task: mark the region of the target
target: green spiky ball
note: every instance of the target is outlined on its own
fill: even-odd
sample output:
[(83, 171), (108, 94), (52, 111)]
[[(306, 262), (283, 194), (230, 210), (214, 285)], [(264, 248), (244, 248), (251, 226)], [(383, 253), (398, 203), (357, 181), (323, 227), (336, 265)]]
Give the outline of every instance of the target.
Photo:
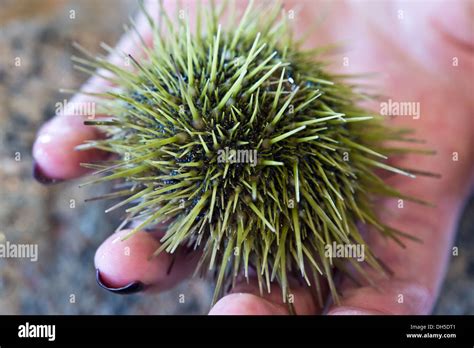
[[(105, 175), (91, 182), (101, 182), (118, 179), (123, 187), (107, 197), (123, 197), (112, 209), (128, 205), (126, 222), (136, 220), (141, 221), (131, 233), (150, 225), (166, 221), (169, 225), (159, 252), (174, 253), (182, 244), (196, 248), (202, 255), (197, 271), (213, 274), (216, 284), (214, 302), (242, 274), (249, 277), (249, 269), (254, 269), (262, 292), (268, 290), (273, 282), (279, 283), (284, 301), (291, 292), (289, 277), (299, 277), (320, 295), (318, 275), (325, 277), (336, 301), (338, 292), (333, 281), (333, 270), (345, 270), (348, 262), (363, 274), (362, 264), (354, 259), (345, 260), (326, 256), (326, 245), (365, 245), (357, 223), (367, 224), (376, 231), (401, 243), (398, 237), (404, 234), (385, 225), (377, 218), (372, 202), (374, 196), (406, 197), (384, 183), (374, 171), (379, 168), (409, 176), (413, 174), (387, 165), (386, 155), (396, 154), (405, 150), (384, 146), (384, 140), (403, 140), (407, 132), (387, 128), (366, 110), (356, 105), (367, 96), (358, 92), (340, 76), (328, 72), (321, 54), (325, 48), (304, 52), (293, 38), (285, 14), (279, 6), (252, 9), (250, 5), (240, 19), (234, 22), (226, 16), (226, 27), (219, 26), (219, 19), (225, 10), (215, 7), (198, 9), (196, 30), (189, 28), (187, 20), (173, 20), (164, 11), (157, 22), (148, 17), (154, 33), (153, 47), (145, 48), (146, 58), (128, 57), (134, 66), (134, 72), (127, 71), (100, 58), (89, 61), (76, 59), (88, 68), (104, 68), (113, 74), (112, 80), (120, 89), (102, 94), (102, 113), (112, 117), (86, 123), (102, 127), (108, 135), (106, 139), (89, 142), (88, 146), (116, 154), (116, 160), (88, 166)], [(382, 267), (366, 246), (365, 263), (382, 271)]]

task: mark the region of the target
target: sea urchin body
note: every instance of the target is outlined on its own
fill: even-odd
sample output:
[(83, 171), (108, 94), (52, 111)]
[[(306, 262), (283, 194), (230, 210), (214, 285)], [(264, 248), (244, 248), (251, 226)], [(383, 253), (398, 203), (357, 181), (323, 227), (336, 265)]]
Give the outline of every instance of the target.
[[(388, 165), (385, 156), (398, 151), (383, 145), (384, 140), (403, 140), (405, 132), (388, 128), (356, 104), (364, 97), (341, 76), (327, 72), (319, 55), (324, 49), (303, 51), (293, 39), (280, 6), (254, 7), (250, 4), (240, 20), (224, 28), (218, 24), (224, 10), (213, 7), (198, 10), (197, 29), (194, 34), (185, 19), (175, 24), (163, 11), (159, 21), (148, 18), (154, 34), (153, 47), (145, 48), (146, 59), (129, 58), (136, 71), (130, 72), (110, 64), (103, 59), (75, 59), (87, 67), (107, 69), (113, 76), (111, 80), (120, 88), (101, 94), (103, 113), (111, 117), (87, 122), (102, 127), (108, 136), (102, 140), (92, 141), (87, 145), (116, 154), (116, 160), (90, 166), (105, 175), (91, 182), (101, 182), (119, 179), (126, 187), (111, 193), (110, 197), (126, 197), (113, 209), (130, 204), (125, 221), (136, 220), (141, 221), (131, 233), (152, 224), (168, 222), (167, 231), (157, 252), (174, 253), (179, 246), (195, 247), (202, 254), (198, 267), (201, 273), (212, 272), (216, 281), (215, 301), (224, 289), (232, 285), (239, 274), (249, 277), (249, 268), (253, 269), (262, 291), (269, 290), (274, 280), (280, 285), (284, 301), (290, 292), (289, 277), (298, 277), (318, 292), (320, 275), (326, 278), (334, 298), (338, 295), (331, 275), (334, 269), (345, 270), (345, 262), (326, 254), (328, 245), (363, 245), (365, 249), (364, 262), (374, 268), (383, 270), (359, 232), (358, 222), (400, 242), (397, 236), (405, 234), (384, 225), (375, 214), (372, 202), (373, 195), (401, 197), (399, 192), (385, 184), (373, 170), (377, 168), (408, 176), (412, 174)], [(354, 268), (364, 274), (357, 259), (348, 259)], [(166, 34), (157, 22), (166, 25)]]

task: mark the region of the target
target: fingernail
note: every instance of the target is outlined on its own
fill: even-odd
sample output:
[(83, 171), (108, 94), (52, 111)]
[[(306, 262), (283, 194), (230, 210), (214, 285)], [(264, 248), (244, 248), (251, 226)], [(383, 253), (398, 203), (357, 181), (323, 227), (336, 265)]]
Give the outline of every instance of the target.
[(145, 285), (141, 282), (139, 281), (135, 281), (128, 284), (122, 287), (115, 288), (106, 286), (103, 282), (101, 278), (100, 272), (97, 268), (96, 271), (96, 280), (99, 286), (106, 290), (107, 290), (113, 293), (122, 295), (131, 294), (137, 293), (142, 291), (145, 289)]
[(63, 181), (64, 180), (60, 179), (51, 178), (44, 173), (39, 164), (35, 161), (33, 161), (33, 176), (37, 182), (38, 182), (44, 185), (48, 185), (58, 183)]
[(386, 315), (388, 314), (379, 311), (362, 309), (361, 308), (345, 307), (341, 307), (335, 309), (328, 312), (328, 315)]

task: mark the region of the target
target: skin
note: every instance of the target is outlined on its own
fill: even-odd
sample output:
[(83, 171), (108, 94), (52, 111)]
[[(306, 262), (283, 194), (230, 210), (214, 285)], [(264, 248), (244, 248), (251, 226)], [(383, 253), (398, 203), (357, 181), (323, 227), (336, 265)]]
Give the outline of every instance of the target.
[[(375, 253), (395, 273), (391, 278), (385, 278), (369, 270), (379, 290), (363, 282), (360, 287), (342, 277), (338, 286), (342, 294), (340, 305), (329, 304), (323, 312), (331, 315), (350, 314), (429, 314), (436, 300), (452, 250), (452, 245), (458, 218), (464, 202), (472, 188), (474, 168), (472, 78), (474, 71), (474, 38), (472, 32), (473, 2), (421, 2), (320, 2), (290, 1), (285, 4), (286, 9), (302, 7), (302, 11), (296, 14), (294, 26), (297, 35), (309, 28), (322, 16), (323, 20), (308, 38), (307, 45), (311, 46), (338, 41), (345, 45), (344, 56), (349, 58), (349, 66), (342, 65), (342, 57), (336, 57), (335, 69), (344, 73), (381, 72), (375, 79), (378, 89), (395, 101), (414, 101), (420, 103), (421, 117), (416, 120), (410, 117), (393, 117), (387, 122), (416, 129), (416, 136), (425, 140), (424, 148), (437, 150), (436, 156), (408, 155), (393, 161), (394, 165), (439, 173), (441, 179), (418, 176), (416, 180), (400, 176), (388, 176), (386, 180), (402, 192), (432, 202), (436, 208), (427, 207), (404, 201), (404, 209), (397, 208), (397, 200), (383, 199), (377, 205), (384, 222), (393, 227), (417, 236), (423, 243), (407, 241), (405, 249), (367, 230), (367, 238)], [(148, 260), (159, 245), (160, 232), (150, 233), (140, 232), (123, 242), (117, 240), (127, 229), (111, 236), (98, 248), (94, 262), (107, 286), (120, 287), (137, 280), (149, 285), (150, 290), (162, 291), (171, 287), (190, 274), (198, 257), (179, 251), (171, 273), (167, 272), (171, 256), (164, 254)], [(94, 151), (76, 152), (73, 147), (101, 135), (93, 128), (83, 125), (81, 117), (57, 115), (40, 129), (32, 151), (36, 162), (47, 177), (66, 180), (79, 177), (86, 172), (78, 166), (80, 162), (89, 162), (104, 155)], [(234, 289), (215, 304), (209, 314), (288, 314), (287, 306), (281, 303), (280, 292), (276, 288), (271, 294), (260, 297), (256, 282), (242, 279)], [(297, 285), (293, 289), (296, 313), (301, 314), (323, 313), (306, 288)], [(118, 50), (139, 55), (139, 49), (130, 36), (125, 36), (118, 44)], [(94, 76), (84, 85), (84, 91), (103, 90), (108, 84)], [(146, 40), (148, 36), (146, 27), (138, 20), (140, 30)], [(74, 102), (87, 102), (89, 97), (79, 95), (74, 97)], [(122, 64), (118, 56), (111, 56), (112, 61)], [(458, 57), (458, 66), (453, 66), (453, 57)], [(126, 246), (130, 249), (129, 256), (122, 252)], [(458, 161), (453, 161), (453, 153), (458, 153)], [(399, 18), (399, 10), (403, 11), (403, 18)], [(166, 7), (174, 7), (169, 1)], [(374, 104), (375, 111), (381, 106)], [(333, 23), (345, 23), (340, 26)]]

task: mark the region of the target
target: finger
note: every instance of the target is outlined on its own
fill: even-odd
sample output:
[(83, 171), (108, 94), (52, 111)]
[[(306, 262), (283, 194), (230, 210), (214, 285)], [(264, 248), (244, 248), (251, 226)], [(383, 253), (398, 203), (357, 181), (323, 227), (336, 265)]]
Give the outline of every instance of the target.
[[(294, 314), (305, 315), (310, 315), (320, 313), (322, 308), (317, 299), (315, 293), (315, 285), (313, 282), (312, 287), (308, 287), (307, 284), (301, 284), (293, 279), (292, 282), (291, 290), (287, 297), (287, 303), (283, 302), (282, 293), (280, 289), (277, 285), (273, 284), (272, 288), (270, 293), (264, 291), (261, 295), (257, 280), (254, 275), (248, 281), (243, 277), (240, 278), (236, 286), (213, 306), (209, 314), (212, 315), (288, 315), (294, 310)], [(324, 284), (321, 289), (323, 299), (327, 293), (327, 289)], [(289, 304), (294, 308), (291, 311)]]
[(179, 248), (174, 254), (162, 253), (156, 256), (152, 254), (160, 247), (159, 236), (155, 233), (140, 231), (126, 239), (122, 240), (131, 230), (123, 230), (110, 236), (98, 249), (95, 256), (95, 266), (97, 270), (97, 280), (101, 286), (115, 293), (128, 293), (146, 290), (151, 291), (161, 291), (171, 288), (191, 273), (196, 265), (198, 253), (189, 251), (185, 248)]
[(265, 298), (249, 293), (231, 293), (233, 294), (226, 295), (215, 304), (209, 313), (209, 315), (285, 315), (290, 314), (284, 305), (275, 303)]
[[(37, 138), (33, 146), (34, 170), (34, 175), (41, 183), (48, 183), (75, 178), (85, 173), (86, 169), (81, 167), (79, 163), (92, 162), (105, 157), (106, 153), (96, 150), (76, 151), (75, 147), (89, 140), (97, 139), (101, 135), (96, 128), (84, 125), (85, 117), (97, 117), (90, 112), (95, 109), (97, 100), (88, 95), (79, 94), (74, 96), (68, 103), (69, 107), (58, 111), (57, 115), (47, 122), (38, 132)], [(108, 57), (109, 62), (127, 69), (122, 53), (130, 53), (136, 56), (142, 54), (134, 33), (129, 32), (122, 37), (117, 46), (115, 52)], [(81, 89), (86, 92), (102, 92), (110, 87), (110, 82), (98, 76), (92, 76)], [(137, 30), (147, 43), (151, 41), (151, 31), (142, 14), (137, 20)]]

